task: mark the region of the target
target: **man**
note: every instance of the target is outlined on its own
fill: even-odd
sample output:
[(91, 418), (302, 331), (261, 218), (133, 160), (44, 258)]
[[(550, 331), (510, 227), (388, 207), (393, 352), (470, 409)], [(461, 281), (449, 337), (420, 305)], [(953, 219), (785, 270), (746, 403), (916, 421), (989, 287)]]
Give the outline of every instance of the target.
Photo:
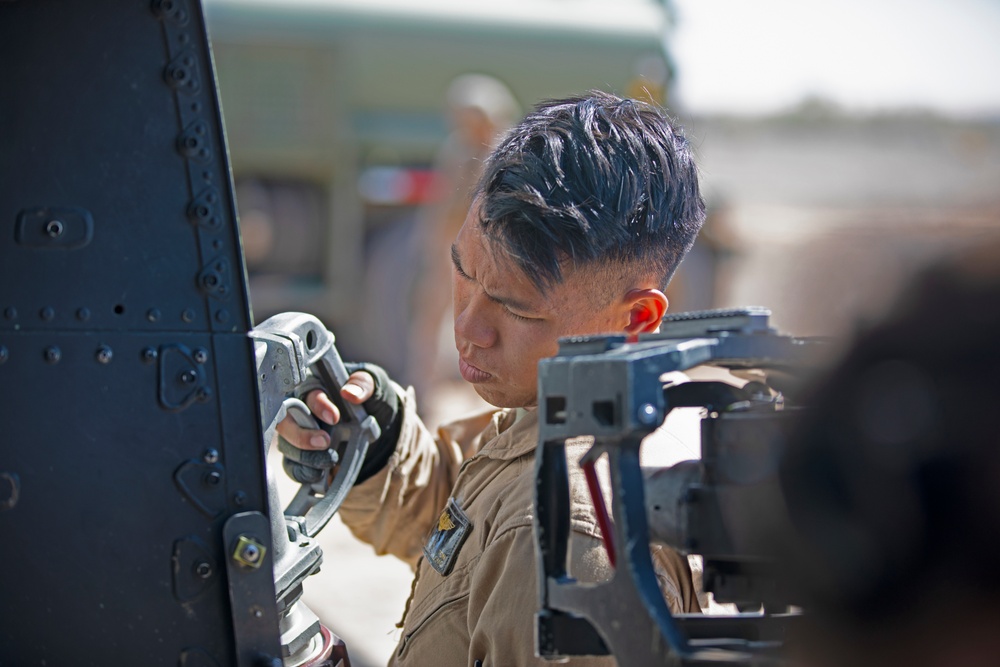
[[(705, 219), (696, 168), (688, 143), (657, 109), (596, 91), (589, 96), (544, 103), (512, 130), (489, 157), (469, 214), (452, 247), (455, 337), (461, 374), (485, 400), (501, 409), (443, 427), (433, 438), (416, 416), (412, 393), (406, 395), (375, 366), (354, 374), (342, 391), (345, 400), (363, 404), (382, 426), (383, 435), (372, 449), (356, 485), (341, 507), (341, 516), (357, 537), (416, 566), (416, 577), (403, 622), (403, 634), (393, 665), (535, 665), (534, 615), (537, 601), (533, 531), (534, 452), (537, 442), (537, 363), (556, 353), (560, 336), (621, 331), (633, 335), (657, 330), (668, 304), (663, 290)], [(570, 573), (581, 581), (602, 581), (612, 575), (588, 492), (576, 462), (587, 443), (568, 447), (573, 503)], [(654, 548), (654, 563), (669, 606), (676, 612), (699, 611), (688, 563), (673, 550)], [(278, 431), (301, 449), (328, 447), (326, 434), (303, 430), (287, 419)], [(339, 411), (322, 391), (309, 391), (306, 403), (323, 422), (336, 423)], [(572, 664), (610, 664), (611, 659), (580, 658)]]

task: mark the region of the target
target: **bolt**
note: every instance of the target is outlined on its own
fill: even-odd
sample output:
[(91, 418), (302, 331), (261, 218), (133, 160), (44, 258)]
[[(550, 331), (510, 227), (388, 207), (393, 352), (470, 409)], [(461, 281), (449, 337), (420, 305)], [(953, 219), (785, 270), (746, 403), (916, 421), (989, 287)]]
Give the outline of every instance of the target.
[(639, 407), (637, 418), (640, 423), (648, 426), (656, 423), (658, 414), (657, 408), (653, 405), (649, 403), (645, 403)]
[(107, 346), (102, 346), (98, 348), (96, 354), (96, 358), (99, 363), (104, 364), (109, 364), (113, 357), (113, 352), (111, 348)]
[(146, 363), (151, 363), (155, 361), (158, 355), (156, 348), (148, 347), (142, 350), (141, 355), (142, 360)]
[(191, 370), (187, 370), (180, 374), (180, 379), (182, 383), (187, 384), (193, 384), (197, 379), (197, 375), (195, 371)]
[(41, 319), (45, 321), (51, 321), (55, 316), (55, 310), (51, 307), (44, 307), (39, 314)]
[(206, 483), (212, 486), (217, 486), (222, 480), (222, 476), (220, 472), (214, 470), (206, 474), (205, 479)]
[(56, 238), (62, 235), (65, 230), (65, 226), (63, 222), (57, 219), (53, 219), (46, 223), (45, 227), (45, 231), (48, 236), (52, 238)]
[(44, 357), (47, 362), (51, 364), (54, 364), (59, 362), (61, 358), (61, 352), (59, 348), (55, 346), (51, 346), (46, 348), (44, 352)]
[(206, 463), (213, 464), (218, 462), (220, 456), (218, 450), (214, 449), (208, 449), (204, 452), (203, 459)]
[(246, 561), (250, 563), (256, 563), (261, 557), (260, 549), (253, 543), (245, 545), (240, 555)]
[(252, 615), (256, 618), (260, 618), (263, 616), (263, 612), (261, 608), (254, 606), (251, 610)]
[(200, 364), (206, 363), (208, 359), (207, 351), (201, 348), (197, 348), (194, 352), (193, 356), (195, 361)]
[(148, 322), (157, 322), (161, 317), (161, 313), (157, 308), (152, 308), (147, 311), (146, 315)]
[(210, 563), (206, 561), (200, 561), (195, 564), (194, 570), (197, 576), (203, 579), (208, 579), (212, 575), (213, 571)]

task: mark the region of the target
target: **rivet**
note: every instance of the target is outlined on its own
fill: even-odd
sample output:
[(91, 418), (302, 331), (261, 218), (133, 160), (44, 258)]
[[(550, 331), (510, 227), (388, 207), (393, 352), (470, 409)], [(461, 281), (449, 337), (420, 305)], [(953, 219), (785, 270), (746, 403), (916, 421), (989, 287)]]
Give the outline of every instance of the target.
[(113, 357), (113, 352), (111, 348), (105, 345), (98, 348), (96, 354), (96, 358), (98, 362), (102, 364), (106, 364), (110, 363)]
[(206, 363), (208, 359), (207, 351), (201, 348), (197, 348), (194, 352), (193, 356), (195, 361), (200, 364)]
[(191, 370), (187, 370), (180, 374), (180, 379), (182, 383), (187, 384), (193, 384), (197, 379), (197, 375), (195, 371)]
[(235, 505), (239, 506), (243, 506), (247, 501), (247, 494), (242, 491), (237, 491), (233, 497), (233, 501)]
[(147, 363), (151, 363), (155, 361), (158, 355), (157, 349), (151, 347), (147, 347), (142, 350), (141, 355), (142, 360)]
[(55, 316), (55, 312), (54, 308), (50, 307), (45, 307), (41, 309), (39, 314), (41, 319), (45, 321), (51, 321)]
[(161, 312), (156, 308), (152, 308), (147, 311), (146, 315), (148, 322), (156, 322), (160, 320), (161, 316)]
[(207, 387), (200, 387), (197, 392), (197, 399), (202, 402), (206, 402), (210, 400), (212, 396), (212, 390)]
[(9, 356), (9, 352), (5, 346), (0, 345), (0, 364), (4, 363), (8, 360)]
[(51, 364), (54, 364), (59, 362), (61, 358), (61, 352), (59, 348), (55, 346), (50, 346), (45, 349), (44, 353), (44, 357), (47, 362)]
[(11, 320), (15, 320), (18, 316), (18, 312), (16, 308), (11, 306), (12, 307), (7, 307), (4, 311), (4, 315), (6, 319)]
[(203, 460), (207, 463), (212, 464), (216, 463), (219, 459), (219, 454), (218, 450), (210, 448), (205, 451), (203, 455)]
[(186, 309), (182, 312), (181, 317), (184, 322), (189, 323), (193, 322), (195, 318), (195, 312), (191, 309)]
[(217, 486), (222, 480), (222, 476), (220, 472), (216, 471), (210, 471), (205, 477), (206, 483), (213, 486)]
[(196, 575), (200, 578), (205, 579), (209, 578), (212, 574), (212, 568), (210, 564), (206, 561), (200, 561), (195, 564), (194, 570)]
[(84, 307), (79, 307), (76, 312), (76, 318), (81, 321), (88, 321), (91, 315), (91, 312), (88, 308)]
[(228, 321), (230, 316), (226, 309), (221, 309), (216, 312), (215, 317), (216, 321), (220, 323), (224, 323)]

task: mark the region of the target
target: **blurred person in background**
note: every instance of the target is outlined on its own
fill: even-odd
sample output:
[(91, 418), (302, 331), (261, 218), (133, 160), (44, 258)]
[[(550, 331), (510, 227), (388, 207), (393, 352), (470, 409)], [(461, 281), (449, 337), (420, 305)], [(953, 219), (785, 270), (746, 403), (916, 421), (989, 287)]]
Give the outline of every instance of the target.
[[(657, 330), (668, 305), (663, 291), (704, 222), (705, 210), (690, 144), (659, 108), (595, 91), (586, 96), (544, 103), (507, 134), (488, 159), (471, 208), (451, 247), (455, 339), (461, 375), (494, 410), (441, 427), (434, 437), (417, 415), (414, 393), (398, 386), (378, 367), (362, 364), (341, 390), (343, 399), (363, 406), (378, 422), (383, 433), (370, 449), (356, 483), (340, 508), (340, 517), (358, 538), (373, 545), (378, 554), (392, 553), (415, 568), (416, 577), (402, 622), (402, 638), (391, 664), (436, 667), (549, 664), (535, 656), (535, 614), (539, 603), (533, 530), (535, 449), (538, 441), (537, 366), (540, 359), (556, 354), (560, 336), (616, 332), (634, 335)], [(581, 581), (604, 581), (613, 575), (578, 459), (591, 443), (577, 440), (567, 445), (572, 514), (570, 574)], [(672, 549), (658, 545), (651, 548), (653, 565), (667, 604), (674, 613), (701, 611), (688, 561)], [(324, 432), (299, 428), (288, 418), (278, 427), (281, 434), (300, 449), (324, 449), (330, 444)], [(328, 396), (311, 384), (302, 392), (312, 412), (329, 425), (340, 415)], [(572, 665), (613, 665), (613, 658), (570, 658)]]
[(483, 164), (502, 134), (509, 129), (522, 113), (511, 91), (499, 80), (488, 75), (471, 73), (454, 78), (446, 93), (446, 112), (451, 130), (438, 152), (435, 162), (435, 193), (432, 201), (419, 215), (416, 232), (417, 262), (410, 308), (411, 315), (407, 342), (406, 377), (429, 405), (434, 399), (432, 394), (443, 380), (462, 381), (456, 372), (457, 360), (450, 345), (442, 345), (442, 334), (447, 331), (447, 315), (451, 301), (449, 252), (451, 245), (463, 223), (471, 205), (473, 189), (482, 172)]
[(844, 360), (816, 390), (782, 465), (781, 481), (792, 529), (783, 553), (793, 595), (807, 610), (805, 631), (796, 639), (797, 662), (805, 667), (870, 666), (975, 667), (1000, 664), (1000, 462), (1000, 442), (995, 411), (1000, 400), (1000, 244), (994, 242), (927, 271), (914, 281), (886, 319), (863, 334)]

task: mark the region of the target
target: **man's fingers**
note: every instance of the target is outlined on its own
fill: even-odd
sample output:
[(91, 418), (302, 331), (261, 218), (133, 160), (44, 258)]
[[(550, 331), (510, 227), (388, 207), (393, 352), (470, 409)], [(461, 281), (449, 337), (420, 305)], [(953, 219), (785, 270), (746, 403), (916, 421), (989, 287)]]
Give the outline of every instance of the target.
[(306, 403), (313, 415), (330, 425), (338, 424), (340, 417), (340, 413), (338, 408), (324, 391), (318, 389), (309, 393), (306, 398)]
[(286, 440), (294, 446), (300, 449), (311, 450), (321, 450), (330, 447), (330, 436), (323, 431), (316, 429), (307, 429), (300, 426), (289, 416), (280, 422), (276, 428), (277, 432)]
[(352, 403), (360, 405), (372, 397), (375, 390), (375, 382), (373, 377), (369, 373), (362, 371), (355, 371), (349, 378), (342, 388), (341, 393), (344, 398)]

